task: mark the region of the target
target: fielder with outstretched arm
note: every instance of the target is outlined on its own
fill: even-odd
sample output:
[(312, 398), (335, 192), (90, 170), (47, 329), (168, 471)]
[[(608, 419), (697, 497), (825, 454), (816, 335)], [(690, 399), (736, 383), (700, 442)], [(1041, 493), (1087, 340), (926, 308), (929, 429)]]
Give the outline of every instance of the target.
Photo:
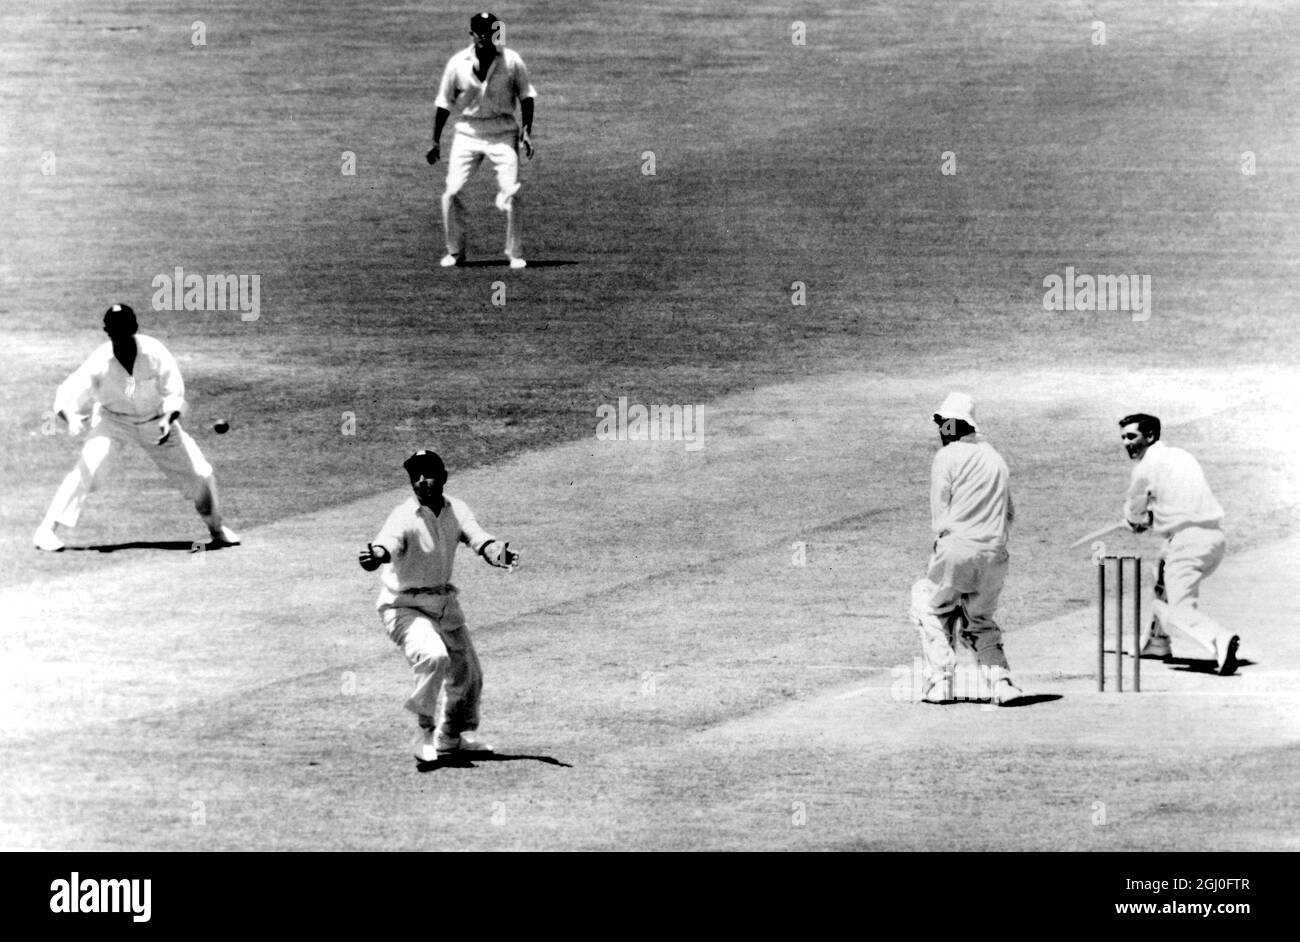
[(1159, 554), (1152, 622), (1141, 656), (1165, 659), (1171, 655), (1171, 639), (1166, 629), (1175, 628), (1213, 653), (1218, 675), (1230, 675), (1236, 671), (1239, 636), (1225, 629), (1198, 608), (1199, 583), (1216, 570), (1223, 558), (1227, 544), (1220, 526), (1224, 512), (1211, 491), (1200, 464), (1189, 452), (1161, 442), (1161, 422), (1154, 416), (1138, 412), (1120, 419), (1121, 437), (1130, 459), (1135, 461), (1124, 506), (1124, 516), (1134, 533), (1150, 529), (1165, 539)]
[(910, 616), (920, 633), (926, 684), (922, 700), (935, 704), (952, 700), (956, 655), (953, 644), (958, 633), (976, 655), (981, 673), (987, 672), (994, 702), (1002, 706), (1024, 695), (1012, 682), (999, 627), (993, 618), (1009, 565), (1007, 543), (1014, 514), (1007, 465), (997, 451), (979, 435), (972, 396), (954, 391), (933, 415), (942, 443), (932, 462), (930, 502), (935, 543), (926, 576), (915, 583), (912, 590)]
[(359, 552), (359, 564), (368, 572), (384, 567), (377, 607), (389, 638), (403, 651), (416, 677), (415, 689), (404, 705), (417, 715), (419, 730), (412, 749), (417, 760), (428, 762), (460, 753), (492, 752), (492, 747), (468, 735), (478, 729), (482, 672), (451, 577), (455, 551), (462, 542), (494, 566), (511, 572), (520, 555), (482, 529), (465, 502), (442, 491), (448, 476), (441, 458), (432, 451), (420, 450), (404, 462), (414, 494), (392, 511), (376, 537)]

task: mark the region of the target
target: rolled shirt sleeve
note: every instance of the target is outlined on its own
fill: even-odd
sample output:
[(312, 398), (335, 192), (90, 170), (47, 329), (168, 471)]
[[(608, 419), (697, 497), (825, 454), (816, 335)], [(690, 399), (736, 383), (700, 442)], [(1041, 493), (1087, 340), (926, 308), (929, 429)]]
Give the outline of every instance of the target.
[(184, 382), (178, 365), (173, 355), (160, 343), (156, 343), (152, 354), (155, 364), (158, 392), (161, 397), (161, 413), (168, 416), (174, 413), (184, 413), (186, 406)]
[(512, 79), (516, 98), (520, 100), (527, 99), (536, 99), (537, 93), (531, 82), (523, 59), (516, 54), (513, 57)]
[(447, 501), (451, 506), (460, 527), (460, 541), (466, 544), (474, 553), (479, 553), (486, 544), (494, 541), (494, 537), (483, 529), (468, 506), (461, 499), (448, 497)]
[(1150, 500), (1150, 482), (1140, 462), (1132, 471), (1129, 488), (1126, 497), (1124, 507), (1124, 515), (1127, 522), (1132, 526), (1140, 526), (1145, 527), (1148, 523), (1148, 512)]
[(54, 410), (56, 414), (61, 412), (70, 419), (75, 416), (87, 416), (92, 412), (96, 390), (96, 378), (93, 356), (80, 366), (61, 383), (56, 392), (54, 402)]
[(454, 109), (459, 93), (457, 82), (458, 64), (457, 57), (453, 57), (448, 63), (444, 70), (435, 102), (436, 107), (450, 112)]
[(404, 549), (406, 544), (406, 531), (412, 518), (412, 511), (406, 504), (402, 504), (391, 512), (378, 533), (371, 542), (373, 546), (383, 547), (394, 560)]

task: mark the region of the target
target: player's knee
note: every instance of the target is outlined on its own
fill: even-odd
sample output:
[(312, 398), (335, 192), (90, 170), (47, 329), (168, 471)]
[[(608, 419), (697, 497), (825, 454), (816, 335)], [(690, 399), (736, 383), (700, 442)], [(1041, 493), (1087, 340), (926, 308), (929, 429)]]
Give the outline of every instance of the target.
[(425, 649), (413, 652), (412, 663), (412, 668), (416, 673), (425, 674), (431, 674), (446, 667), (449, 659), (445, 652), (434, 651)]
[(504, 212), (511, 210), (517, 203), (517, 195), (521, 187), (521, 183), (515, 183), (514, 185), (498, 191), (496, 199), (496, 205), (498, 209)]
[(210, 473), (205, 475), (197, 475), (193, 478), (189, 488), (196, 510), (203, 515), (209, 515), (214, 512), (216, 500), (214, 495), (215, 487), (214, 476)]
[(919, 619), (925, 614), (932, 613), (932, 603), (935, 587), (928, 579), (919, 579), (913, 586), (911, 590), (911, 604), (910, 608), (915, 617)]

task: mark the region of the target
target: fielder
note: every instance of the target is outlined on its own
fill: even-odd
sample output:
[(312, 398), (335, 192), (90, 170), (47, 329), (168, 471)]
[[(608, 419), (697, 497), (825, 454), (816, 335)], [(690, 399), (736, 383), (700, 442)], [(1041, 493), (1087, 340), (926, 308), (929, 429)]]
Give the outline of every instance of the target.
[(1239, 636), (1227, 630), (1197, 608), (1200, 582), (1217, 569), (1225, 554), (1226, 542), (1220, 527), (1224, 511), (1212, 494), (1199, 462), (1187, 451), (1162, 443), (1160, 419), (1140, 412), (1120, 419), (1121, 437), (1129, 456), (1134, 462), (1123, 514), (1134, 533), (1151, 529), (1165, 540), (1159, 554), (1152, 621), (1148, 638), (1142, 649), (1142, 657), (1169, 658), (1172, 644), (1166, 629), (1173, 628), (1193, 639), (1214, 655), (1218, 675), (1230, 675), (1236, 671)]
[(374, 540), (359, 552), (359, 563), (367, 572), (383, 567), (377, 607), (388, 636), (403, 651), (416, 677), (415, 689), (404, 705), (417, 715), (419, 730), (412, 747), (417, 760), (428, 762), (459, 753), (491, 753), (492, 747), (467, 735), (478, 728), (482, 680), (480, 665), (459, 603), (457, 589), (449, 583), (457, 544), (464, 543), (491, 565), (511, 572), (520, 555), (482, 529), (464, 502), (442, 491), (448, 476), (441, 458), (433, 452), (421, 449), (403, 463), (415, 494), (392, 511)]
[[(492, 13), (476, 13), (469, 22), (473, 44), (454, 55), (445, 68), (437, 97), (432, 147), (426, 157), (431, 165), (440, 159), (440, 138), (452, 110), (460, 110), (451, 147), (442, 210), (447, 253), (440, 262), (444, 268), (464, 264), (466, 238), (465, 206), (460, 192), (486, 156), (496, 171), (498, 190), (495, 206), (506, 214), (505, 254), (512, 269), (524, 268), (526, 263), (522, 255), (518, 196), (518, 148), (521, 143), (529, 160), (534, 154), (531, 138), (536, 93), (521, 57), (504, 44), (503, 25)], [(515, 119), (515, 101), (519, 103), (522, 129)]]
[(980, 672), (988, 677), (993, 701), (1002, 706), (1024, 695), (1012, 682), (999, 627), (993, 617), (1008, 569), (1009, 557), (1006, 547), (1014, 515), (1007, 465), (998, 452), (978, 435), (973, 398), (963, 393), (952, 392), (933, 416), (941, 437), (941, 446), (932, 463), (930, 502), (935, 542), (926, 577), (916, 582), (912, 588), (910, 616), (920, 633), (926, 685), (923, 700), (939, 704), (952, 700), (956, 656), (953, 643), (957, 636), (976, 653)]
[(89, 420), (91, 426), (76, 467), (63, 481), (34, 537), (36, 549), (57, 552), (66, 548), (57, 528), (75, 528), (90, 493), (102, 482), (114, 444), (138, 444), (193, 504), (211, 533), (213, 545), (239, 545), (240, 537), (222, 523), (213, 469), (179, 421), (185, 407), (183, 380), (174, 358), (160, 341), (139, 333), (135, 312), (127, 305), (115, 304), (103, 315), (104, 330), (110, 338), (58, 387), (53, 408), (75, 437)]

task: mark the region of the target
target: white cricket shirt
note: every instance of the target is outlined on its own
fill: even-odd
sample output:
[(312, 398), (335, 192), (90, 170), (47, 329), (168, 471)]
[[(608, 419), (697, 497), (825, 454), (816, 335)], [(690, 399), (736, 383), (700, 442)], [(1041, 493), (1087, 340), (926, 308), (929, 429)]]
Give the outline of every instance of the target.
[(1156, 441), (1148, 447), (1143, 457), (1133, 468), (1124, 510), (1126, 519), (1131, 523), (1145, 524), (1148, 510), (1152, 513), (1152, 530), (1160, 536), (1167, 536), (1189, 526), (1218, 527), (1225, 513), (1212, 493), (1201, 467), (1195, 458), (1185, 450)]
[(175, 359), (160, 341), (146, 335), (135, 334), (137, 353), (130, 375), (114, 356), (111, 342), (105, 343), (94, 351), (89, 358), (60, 385), (55, 397), (55, 412), (63, 411), (68, 417), (89, 415), (96, 401), (104, 410), (131, 421), (141, 422), (172, 412), (183, 412), (185, 407), (183, 381)]
[(394, 593), (420, 588), (440, 587), (450, 583), (455, 552), (459, 543), (466, 543), (475, 553), (494, 538), (481, 528), (467, 505), (459, 499), (444, 493), (444, 506), (438, 514), (421, 504), (414, 495), (393, 509), (372, 544), (385, 547), (393, 559), (381, 567), (381, 580), (384, 588)]
[(445, 67), (435, 105), (450, 112), (460, 111), (460, 118), (454, 125), (455, 131), (477, 137), (487, 137), (516, 131), (515, 109), (517, 100), (536, 97), (536, 91), (530, 81), (522, 58), (512, 49), (502, 48), (490, 66), (484, 79), (480, 80), (474, 75), (477, 59), (472, 45), (454, 55)]
[(977, 434), (971, 434), (940, 448), (933, 459), (931, 475), (931, 501), (932, 527), (936, 537), (950, 535), (962, 540), (991, 547), (1003, 547), (1007, 543), (1010, 525), (1014, 519), (1014, 510), (1009, 487), (1009, 469), (999, 453)]

